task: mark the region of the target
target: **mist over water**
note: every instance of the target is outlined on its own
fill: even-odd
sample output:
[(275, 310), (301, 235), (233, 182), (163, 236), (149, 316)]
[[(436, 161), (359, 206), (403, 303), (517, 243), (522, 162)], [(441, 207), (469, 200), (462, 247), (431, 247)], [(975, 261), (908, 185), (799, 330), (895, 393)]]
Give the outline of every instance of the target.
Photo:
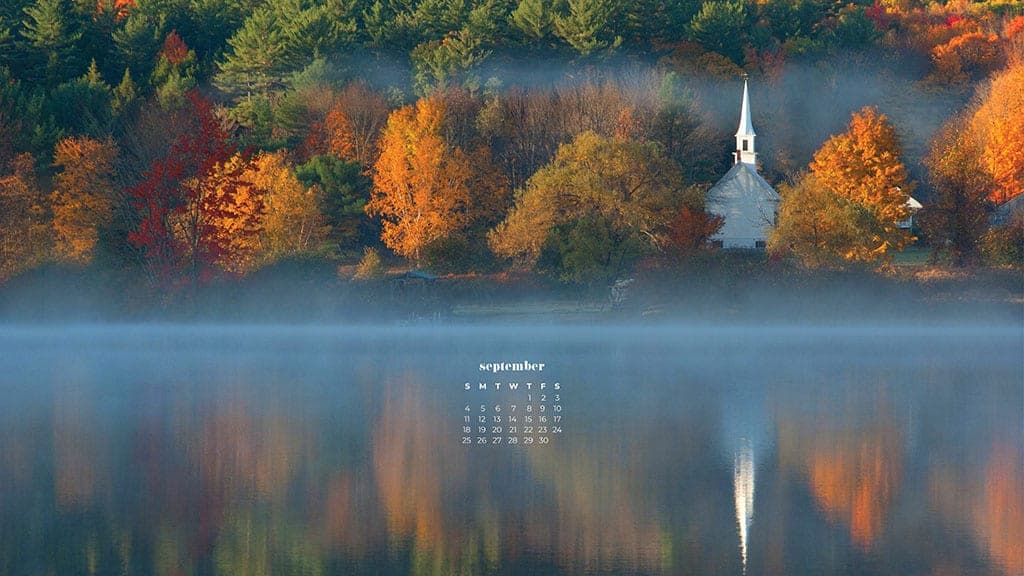
[[(887, 574), (923, 573), (1018, 574), (1021, 569), (1022, 485), (1022, 327), (1012, 321), (924, 326), (900, 322), (851, 325), (580, 324), (569, 326), (505, 324), (335, 327), (210, 325), (8, 326), (0, 329), (0, 455), (0, 573), (140, 573), (533, 574), (735, 574), (746, 573)], [(545, 362), (545, 373), (515, 377), (561, 382), (565, 432), (543, 446), (464, 446), (458, 441), (465, 406), (503, 398), (462, 385), (512, 377), (480, 372), (481, 362)]]

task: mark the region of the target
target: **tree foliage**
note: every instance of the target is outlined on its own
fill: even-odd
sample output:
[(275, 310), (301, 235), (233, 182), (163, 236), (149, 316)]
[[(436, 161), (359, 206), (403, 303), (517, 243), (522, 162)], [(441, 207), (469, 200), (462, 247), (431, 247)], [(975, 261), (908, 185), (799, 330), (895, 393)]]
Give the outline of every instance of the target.
[(1023, 60), (996, 75), (975, 109), (971, 122), (971, 130), (982, 146), (982, 166), (996, 184), (989, 199), (997, 203), (1002, 203), (1024, 193), (1024, 110), (1024, 63)]
[(383, 218), (382, 241), (397, 253), (419, 260), (424, 247), (433, 241), (460, 230), (470, 222), (470, 184), (472, 172), (468, 156), (460, 148), (449, 145), (442, 136), (445, 107), (439, 98), (429, 98), (394, 111), (389, 118), (381, 139), (381, 153), (373, 169), (374, 187), (370, 202), (366, 205), (366, 213)]
[(915, 186), (908, 179), (907, 171), (900, 157), (901, 148), (895, 130), (885, 116), (872, 107), (866, 107), (852, 115), (847, 131), (829, 138), (815, 154), (810, 166), (816, 184), (839, 197), (853, 202), (867, 209), (877, 221), (868, 240), (869, 245), (843, 256), (849, 259), (866, 260), (902, 249), (909, 240), (908, 234), (896, 225), (908, 217), (909, 213), (906, 203)]
[(35, 171), (35, 160), (30, 154), (21, 153), (11, 163), (12, 173), (0, 176), (0, 284), (21, 271), (34, 267), (47, 259), (51, 249), (52, 237), (48, 204), (38, 183)]
[(991, 178), (981, 167), (982, 148), (967, 128), (965, 119), (957, 117), (951, 121), (939, 131), (933, 140), (926, 162), (929, 169), (929, 180), (934, 192), (922, 215), (923, 226), (936, 255), (946, 252), (954, 265), (961, 266), (978, 262), (979, 242), (988, 225), (986, 201), (994, 186)]
[(819, 177), (812, 173), (800, 177), (794, 185), (780, 187), (781, 200), (777, 225), (769, 237), (768, 250), (774, 254), (795, 256), (806, 266), (812, 268), (845, 266), (850, 262), (872, 262), (885, 256), (887, 246), (882, 240), (885, 230), (875, 213), (866, 205), (835, 192), (820, 182)]
[[(489, 234), (490, 245), (497, 254), (530, 265), (538, 261), (553, 230), (555, 235), (548, 247), (552, 250), (572, 238), (586, 239), (592, 245), (585, 253), (595, 256), (606, 253), (601, 248), (606, 237), (617, 246), (641, 246), (646, 250), (663, 248), (667, 242), (668, 226), (682, 199), (682, 186), (677, 165), (662, 156), (657, 145), (603, 137), (591, 132), (585, 132), (560, 148), (551, 163), (537, 171), (517, 195), (515, 203), (507, 218)], [(615, 258), (591, 261), (594, 266), (623, 265), (630, 260)], [(571, 272), (574, 278), (583, 272)], [(575, 262), (580, 253), (569, 259)]]
[(110, 141), (104, 142), (85, 137), (63, 139), (57, 144), (54, 156), (54, 164), (60, 171), (55, 178), (54, 189), (51, 195), (56, 256), (60, 259), (77, 264), (87, 264), (92, 260), (101, 230), (110, 225), (114, 202), (114, 175), (118, 152), (117, 145)]
[(582, 57), (587, 57), (599, 52), (612, 52), (622, 44), (622, 37), (616, 33), (615, 24), (619, 7), (613, 0), (566, 0), (567, 12), (555, 15), (554, 24), (556, 34)]
[(693, 39), (707, 50), (715, 52), (724, 56), (737, 63), (742, 62), (743, 54), (743, 38), (747, 15), (744, 3), (740, 0), (714, 0), (704, 3), (701, 9), (693, 18), (690, 24), (690, 32)]
[(320, 155), (297, 167), (296, 175), (303, 185), (312, 190), (328, 227), (327, 240), (331, 247), (329, 253), (355, 249), (362, 245), (379, 243), (380, 228), (366, 216), (365, 207), (369, 201), (372, 181), (364, 172), (361, 164), (343, 160), (331, 155)]
[(325, 248), (330, 229), (326, 218), (320, 208), (323, 191), (315, 186), (306, 186), (299, 179), (294, 169), (283, 152), (259, 154), (254, 160), (248, 171), (241, 176), (249, 188), (263, 194), (264, 213), (261, 224), (261, 244), (259, 252), (259, 263), (270, 262), (287, 257), (321, 253)]
[(170, 288), (196, 284), (211, 279), (220, 271), (236, 271), (242, 269), (250, 255), (246, 250), (236, 254), (231, 251), (242, 243), (248, 246), (259, 230), (252, 222), (258, 219), (262, 206), (253, 194), (238, 191), (249, 162), (235, 158), (236, 152), (229, 142), (226, 133), (215, 117), (209, 101), (193, 92), (187, 96), (191, 107), (190, 129), (175, 141), (165, 156), (153, 162), (146, 172), (144, 180), (129, 191), (142, 218), (137, 228), (128, 235), (129, 241), (144, 251), (151, 277), (162, 286)]

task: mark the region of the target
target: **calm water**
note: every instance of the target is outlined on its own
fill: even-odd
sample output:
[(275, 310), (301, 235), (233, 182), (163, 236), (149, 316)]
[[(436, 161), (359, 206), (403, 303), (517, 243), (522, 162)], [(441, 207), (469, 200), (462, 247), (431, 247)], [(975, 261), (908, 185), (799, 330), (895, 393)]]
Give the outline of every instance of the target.
[[(129, 327), (0, 330), (0, 575), (146, 574), (1008, 574), (1024, 574), (1024, 407), (1024, 336), (1020, 325), (963, 327), (760, 327), (374, 328), (370, 329)], [(467, 404), (509, 398), (463, 386), (508, 377), (480, 373), (479, 363), (526, 360), (546, 363), (545, 378), (562, 383), (563, 432), (543, 446), (463, 446), (459, 436)]]

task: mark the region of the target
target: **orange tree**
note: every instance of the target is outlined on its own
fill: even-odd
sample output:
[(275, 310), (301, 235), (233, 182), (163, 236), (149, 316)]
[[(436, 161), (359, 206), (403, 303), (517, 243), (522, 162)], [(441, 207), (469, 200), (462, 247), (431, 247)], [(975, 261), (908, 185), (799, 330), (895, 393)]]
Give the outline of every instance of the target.
[(92, 260), (100, 229), (109, 224), (112, 216), (112, 192), (114, 188), (113, 177), (119, 148), (112, 142), (103, 142), (86, 137), (71, 137), (60, 141), (55, 148), (54, 165), (61, 170), (54, 179), (54, 189), (51, 197), (57, 256), (72, 263), (84, 264)]
[(442, 135), (445, 107), (439, 98), (425, 98), (395, 111), (390, 115), (381, 138), (380, 155), (373, 168), (373, 190), (365, 212), (383, 219), (382, 241), (398, 254), (420, 261), (423, 249), (432, 242), (443, 238), (463, 228), (470, 222), (471, 198), (470, 186), (473, 176), (469, 156), (458, 147), (449, 145)]
[(971, 120), (971, 129), (982, 147), (982, 166), (996, 183), (989, 200), (998, 203), (1003, 203), (1024, 192), (1024, 88), (1024, 60), (1016, 63), (994, 77), (988, 89), (984, 91)]
[(910, 239), (909, 235), (896, 224), (909, 216), (906, 202), (915, 184), (908, 180), (907, 170), (900, 157), (900, 146), (895, 130), (885, 116), (872, 107), (866, 107), (852, 115), (847, 131), (829, 138), (815, 154), (810, 169), (815, 178), (817, 185), (841, 198), (854, 202), (867, 209), (875, 219), (868, 237), (854, 249), (843, 251), (847, 260), (871, 261), (892, 251), (902, 249)]

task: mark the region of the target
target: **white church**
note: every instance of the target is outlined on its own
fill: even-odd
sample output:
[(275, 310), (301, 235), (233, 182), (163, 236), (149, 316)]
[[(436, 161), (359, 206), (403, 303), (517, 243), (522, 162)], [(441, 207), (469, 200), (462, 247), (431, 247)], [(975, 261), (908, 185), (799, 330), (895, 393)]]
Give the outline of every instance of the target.
[(711, 239), (713, 245), (721, 248), (764, 249), (771, 229), (777, 221), (780, 198), (778, 193), (758, 174), (754, 132), (751, 118), (747, 81), (745, 78), (739, 125), (736, 135), (735, 164), (708, 192), (705, 198), (705, 207), (708, 212), (724, 217), (724, 225)]

